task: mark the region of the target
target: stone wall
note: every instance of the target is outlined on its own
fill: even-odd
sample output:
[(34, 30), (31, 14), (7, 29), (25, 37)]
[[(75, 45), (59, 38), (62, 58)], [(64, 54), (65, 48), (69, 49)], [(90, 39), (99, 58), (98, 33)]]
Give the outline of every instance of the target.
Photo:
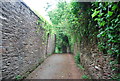
[(54, 53), (55, 47), (55, 41), (56, 37), (55, 39), (55, 34), (51, 35), (49, 35), (48, 38), (48, 43), (47, 50), (47, 54), (51, 54)]
[(21, 2), (17, 0), (17, 2), (4, 2), (7, 0), (3, 0), (5, 1), (3, 2), (0, 1), (0, 21), (0, 27), (2, 27), (2, 29), (0, 29), (0, 33), (2, 33), (2, 39), (0, 43), (0, 56), (1, 54), (0, 62), (2, 59), (2, 67), (0, 67), (0, 68), (2, 71), (2, 78), (8, 79), (10, 78), (14, 78), (18, 76), (18, 75), (22, 75), (26, 72), (31, 69), (44, 59), (46, 56), (46, 41), (43, 39), (44, 35), (44, 30), (42, 27), (38, 27), (36, 22), (39, 18), (31, 9), (22, 2)]
[(76, 43), (74, 46), (74, 54), (80, 53), (80, 61), (81, 65), (85, 68), (85, 70), (92, 79), (111, 79), (110, 75), (111, 76), (112, 76), (114, 72), (111, 70), (111, 64), (110, 66), (109, 61), (113, 58), (110, 58), (110, 56), (102, 54), (102, 52), (98, 51), (98, 49), (96, 44), (86, 44), (82, 42), (81, 44)]
[[(2, 39), (1, 41), (2, 37), (2, 23), (1, 25), (2, 22), (0, 18), (0, 81), (2, 78)], [(0, 10), (1, 12), (1, 7), (2, 3), (0, 3)], [(1, 17), (1, 13), (0, 15)]]

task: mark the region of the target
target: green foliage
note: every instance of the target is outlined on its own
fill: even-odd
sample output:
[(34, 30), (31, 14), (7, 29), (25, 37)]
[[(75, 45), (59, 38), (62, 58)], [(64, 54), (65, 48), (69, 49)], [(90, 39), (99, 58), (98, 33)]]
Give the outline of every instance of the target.
[[(118, 3), (108, 3), (107, 1), (106, 3), (97, 3), (98, 5), (96, 6), (96, 3), (93, 3), (94, 6), (94, 10), (93, 11), (92, 17), (95, 17), (94, 20), (97, 21), (98, 27), (99, 27), (99, 31), (97, 36), (99, 38), (100, 42), (98, 43), (98, 45), (101, 50), (105, 50), (106, 52), (103, 53), (108, 53), (108, 54), (116, 54), (117, 57), (117, 54), (120, 54), (120, 50), (119, 47), (120, 47), (120, 42), (119, 42), (119, 39), (120, 39), (120, 34), (119, 34), (120, 32), (119, 29), (120, 29), (119, 26), (120, 26), (120, 23), (119, 20), (120, 20), (119, 12), (120, 13), (119, 8), (118, 8), (119, 2)], [(97, 14), (99, 14), (99, 15), (95, 15), (95, 16), (93, 16), (94, 13), (96, 13), (96, 9), (97, 9), (97, 11), (99, 11), (99, 12), (97, 12)], [(103, 14), (101, 15), (101, 13)], [(99, 16), (100, 14), (101, 16)]]
[[(63, 2), (59, 2), (57, 8), (53, 10), (48, 13), (50, 18), (52, 22), (53, 23), (51, 27), (49, 26), (45, 28), (49, 31), (54, 31), (54, 32), (56, 35), (56, 52), (58, 53), (62, 53), (62, 47), (63, 45), (70, 46), (72, 50), (73, 47), (74, 49), (74, 44), (77, 43), (82, 44), (80, 43), (87, 44), (91, 44), (96, 42), (98, 45), (99, 50), (102, 51), (103, 54), (108, 55), (109, 55), (117, 61), (119, 60), (120, 54), (120, 13), (120, 2), (95, 2), (91, 3), (73, 2), (69, 3)], [(68, 37), (68, 41), (63, 40), (66, 35)], [(80, 62), (76, 59), (78, 59), (79, 55), (75, 57), (78, 64)], [(117, 68), (113, 68), (116, 69), (117, 71)], [(117, 64), (119, 63), (118, 61)], [(69, 44), (68, 42), (69, 40)]]
[(84, 68), (80, 63), (80, 53), (78, 51), (77, 53), (74, 57), (76, 65), (80, 68), (80, 69), (85, 70)]
[(80, 53), (77, 53), (75, 57), (74, 55), (74, 57), (76, 64), (80, 64)]
[(82, 79), (88, 79), (90, 78), (86, 75), (84, 75), (83, 74)]
[[(119, 63), (118, 60), (119, 60), (120, 52), (120, 13), (119, 15), (120, 11), (120, 8), (118, 7), (120, 3), (120, 2), (116, 3), (114, 2), (110, 3), (106, 2), (102, 3), (103, 2), (97, 2), (92, 4), (93, 6), (93, 12), (92, 16), (94, 19), (94, 21), (96, 21), (99, 29), (97, 37), (99, 38), (98, 47), (102, 52), (103, 50), (103, 54), (107, 54), (112, 55), (110, 56), (114, 58), (114, 61), (111, 61), (110, 63), (112, 66), (112, 70), (114, 71), (116, 70), (117, 72), (119, 68), (114, 66), (115, 65)], [(99, 11), (100, 12), (96, 12), (97, 11), (95, 10)], [(98, 14), (96, 15), (95, 13), (96, 13)]]
[[(56, 9), (52, 11), (51, 11), (48, 13), (51, 20), (53, 24), (53, 30), (55, 31), (56, 37), (56, 47), (57, 51), (60, 47), (60, 50), (63, 44), (64, 44), (63, 41), (64, 43), (63, 37), (66, 36), (68, 37), (69, 44), (72, 48), (75, 42), (81, 42), (82, 39), (87, 38), (89, 37), (90, 38), (89, 36), (91, 32), (93, 32), (95, 30), (93, 24), (90, 22), (94, 21), (91, 19), (90, 18), (88, 22), (88, 18), (92, 15), (89, 14), (92, 12), (88, 12), (91, 10), (89, 9), (90, 3), (83, 3), (75, 2), (69, 3), (63, 2), (59, 2), (58, 5), (57, 9)], [(92, 25), (92, 29), (91, 27)], [(86, 6), (87, 5), (89, 6)], [(89, 13), (86, 13), (87, 12)], [(88, 30), (90, 31), (87, 31)]]
[(96, 11), (96, 9), (92, 15), (92, 18), (96, 16), (97, 16), (100, 11)]
[(17, 80), (20, 80), (24, 78), (22, 77), (24, 76), (18, 75), (14, 78)]
[(120, 73), (116, 74), (115, 74), (113, 78), (114, 79), (117, 81), (120, 81)]
[(35, 10), (34, 11), (39, 17), (39, 18), (36, 23), (37, 24), (37, 28), (36, 32), (39, 33), (40, 33), (40, 30), (44, 30), (43, 34), (44, 34), (42, 38), (44, 39), (42, 40), (46, 40), (48, 36), (48, 33), (53, 34), (54, 34), (53, 26), (51, 21), (47, 20)]
[(80, 69), (85, 70), (83, 66), (81, 64), (77, 64), (77, 65)]

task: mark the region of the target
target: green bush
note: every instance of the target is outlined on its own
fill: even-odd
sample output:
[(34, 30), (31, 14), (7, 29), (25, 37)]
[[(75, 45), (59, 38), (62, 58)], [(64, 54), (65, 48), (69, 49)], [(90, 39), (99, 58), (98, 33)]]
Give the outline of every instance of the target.
[(75, 55), (77, 56), (74, 56), (76, 64), (80, 64), (80, 53), (79, 52)]

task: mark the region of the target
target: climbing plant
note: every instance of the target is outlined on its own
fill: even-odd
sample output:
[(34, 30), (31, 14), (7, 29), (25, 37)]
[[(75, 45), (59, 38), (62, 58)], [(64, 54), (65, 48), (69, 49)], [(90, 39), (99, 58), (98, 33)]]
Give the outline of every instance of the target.
[[(57, 9), (54, 10), (49, 12), (49, 16), (53, 24), (53, 29), (57, 30), (56, 31), (56, 37), (58, 38), (57, 41), (59, 41), (59, 43), (58, 43), (55, 45), (60, 47), (62, 44), (61, 45), (62, 41), (65, 42), (61, 39), (64, 37), (61, 38), (59, 37), (62, 33), (62, 36), (67, 36), (68, 37), (70, 46), (74, 45), (75, 42), (80, 42), (82, 38), (83, 39), (84, 39), (88, 37), (90, 38), (89, 35), (91, 34), (88, 34), (92, 32), (90, 31), (94, 31), (94, 27), (93, 30), (89, 31), (85, 31), (91, 29), (93, 29), (89, 27), (91, 26), (95, 27), (91, 24), (89, 23), (91, 23), (91, 19), (88, 20), (90, 21), (86, 20), (91, 16), (90, 13), (92, 12), (88, 12), (91, 10), (89, 9), (90, 3), (83, 4), (78, 2), (74, 3), (75, 2), (69, 3), (63, 2), (59, 2), (58, 5)], [(87, 7), (85, 6), (88, 5)], [(87, 12), (89, 13), (86, 13)], [(61, 44), (60, 42), (61, 41)]]
[(96, 23), (97, 21), (97, 29), (99, 29), (97, 37), (99, 38), (98, 46), (101, 51), (103, 51), (103, 54), (108, 54), (112, 57), (115, 59), (109, 63), (112, 64), (113, 68), (111, 69), (116, 70), (117, 70), (118, 72), (119, 68), (115, 66), (115, 65), (120, 63), (119, 59), (120, 61), (120, 2), (103, 2), (105, 3), (99, 2), (100, 3), (96, 2), (96, 3), (92, 3), (92, 7), (93, 5), (92, 10), (93, 11), (92, 18), (93, 18)]

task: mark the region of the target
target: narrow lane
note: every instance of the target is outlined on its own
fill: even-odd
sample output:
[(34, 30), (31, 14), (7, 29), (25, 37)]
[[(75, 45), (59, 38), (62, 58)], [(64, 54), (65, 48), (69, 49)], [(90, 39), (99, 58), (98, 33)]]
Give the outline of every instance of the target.
[(29, 75), (26, 79), (81, 79), (82, 73), (81, 75), (80, 71), (76, 65), (74, 61), (73, 55), (69, 54), (54, 54), (52, 55), (45, 60), (41, 65), (30, 74)]

